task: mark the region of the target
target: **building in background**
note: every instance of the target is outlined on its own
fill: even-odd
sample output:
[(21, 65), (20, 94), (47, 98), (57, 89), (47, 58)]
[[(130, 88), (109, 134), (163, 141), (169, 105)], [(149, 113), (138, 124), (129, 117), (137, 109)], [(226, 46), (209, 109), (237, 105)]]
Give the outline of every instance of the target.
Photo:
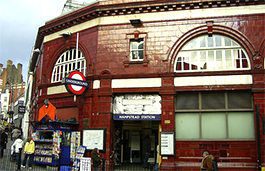
[[(106, 166), (108, 171), (121, 163), (143, 163), (142, 141), (147, 134), (152, 140), (151, 148), (153, 153), (149, 158), (155, 159), (156, 144), (160, 144), (161, 163), (160, 170), (174, 169), (185, 170), (200, 169), (202, 151), (208, 150), (218, 160), (219, 170), (254, 170), (261, 167), (265, 167), (265, 136), (262, 132), (262, 123), (259, 119), (265, 116), (265, 72), (264, 67), (265, 45), (265, 2), (260, 0), (216, 1), (143, 1), (126, 0), (128, 1), (109, 0), (95, 2), (75, 11), (49, 21), (39, 28), (31, 60), (29, 66), (29, 72), (33, 72), (32, 83), (31, 111), (30, 120), (37, 121), (39, 117), (39, 111), (46, 99), (57, 109), (57, 119), (64, 120), (75, 117), (79, 124), (79, 130), (94, 129), (106, 130), (106, 135), (103, 139), (104, 146), (100, 155), (106, 159)], [(84, 85), (87, 81), (90, 85), (84, 92), (80, 85), (66, 85), (65, 80), (72, 76)], [(88, 138), (83, 137), (83, 145), (92, 146)], [(115, 160), (110, 158), (114, 152)], [(260, 116), (256, 115), (259, 109)], [(74, 75), (78, 71), (78, 76)]]
[(22, 69), (22, 64), (18, 63), (16, 68), (15, 66), (14, 66), (12, 61), (8, 60), (5, 68), (4, 69), (3, 64), (0, 64), (0, 85), (1, 105), (1, 115), (3, 115), (3, 118), (7, 119), (8, 117), (10, 122), (13, 122), (13, 114), (8, 114), (9, 110), (10, 111), (14, 112), (15, 108), (15, 103), (22, 97), (20, 96), (24, 96), (25, 82), (23, 82)]

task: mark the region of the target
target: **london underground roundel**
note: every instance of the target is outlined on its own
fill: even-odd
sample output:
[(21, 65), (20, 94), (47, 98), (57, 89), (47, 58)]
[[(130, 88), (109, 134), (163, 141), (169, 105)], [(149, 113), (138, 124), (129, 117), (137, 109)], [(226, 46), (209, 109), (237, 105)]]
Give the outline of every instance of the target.
[(62, 81), (62, 83), (64, 83), (66, 88), (68, 92), (73, 94), (80, 95), (89, 87), (89, 83), (85, 81), (87, 80), (86, 79), (82, 73), (78, 71), (73, 71), (65, 77)]

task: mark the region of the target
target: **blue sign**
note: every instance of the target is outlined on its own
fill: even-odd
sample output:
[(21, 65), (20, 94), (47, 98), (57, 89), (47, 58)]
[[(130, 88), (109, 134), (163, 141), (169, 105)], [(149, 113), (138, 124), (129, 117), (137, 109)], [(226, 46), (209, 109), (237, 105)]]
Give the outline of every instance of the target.
[(161, 115), (159, 114), (149, 114), (151, 115), (147, 114), (114, 114), (113, 117), (114, 120), (161, 120)]
[(69, 78), (65, 78), (63, 83), (68, 84), (69, 84), (85, 87), (89, 87), (89, 83), (85, 81), (74, 79)]

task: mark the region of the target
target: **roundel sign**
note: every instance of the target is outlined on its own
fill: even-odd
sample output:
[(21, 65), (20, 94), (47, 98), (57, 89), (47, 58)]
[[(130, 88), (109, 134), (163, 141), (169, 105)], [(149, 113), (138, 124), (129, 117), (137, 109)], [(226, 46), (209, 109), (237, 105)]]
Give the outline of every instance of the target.
[(66, 88), (68, 92), (73, 94), (80, 95), (89, 87), (89, 83), (85, 81), (87, 80), (86, 79), (82, 73), (78, 71), (73, 71), (65, 77), (62, 81), (62, 83), (64, 83)]

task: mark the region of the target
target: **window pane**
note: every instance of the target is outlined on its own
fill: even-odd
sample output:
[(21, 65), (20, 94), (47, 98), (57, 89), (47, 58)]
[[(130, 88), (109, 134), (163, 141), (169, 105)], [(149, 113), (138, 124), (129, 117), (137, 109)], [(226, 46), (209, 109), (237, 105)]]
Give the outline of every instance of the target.
[(191, 69), (193, 70), (197, 70), (198, 61), (197, 52), (191, 52)]
[(223, 62), (222, 55), (222, 51), (216, 51), (216, 69), (223, 69)]
[(231, 46), (231, 39), (230, 39), (226, 37), (224, 37), (225, 42), (225, 46)]
[(206, 51), (201, 51), (200, 54), (200, 69), (202, 70), (206, 70), (207, 68), (206, 55)]
[(182, 57), (178, 57), (177, 62), (176, 70), (177, 69), (178, 70), (182, 70)]
[(213, 41), (213, 37), (207, 37), (208, 48), (209, 47), (213, 47), (214, 46)]
[(138, 49), (143, 49), (143, 42), (142, 42), (138, 45)]
[(228, 109), (252, 109), (252, 96), (250, 92), (244, 91), (231, 91), (230, 93), (230, 91), (226, 94), (228, 94)]
[(141, 51), (138, 51), (139, 59), (143, 59), (143, 50), (139, 50)]
[(221, 40), (221, 36), (220, 35), (216, 35), (215, 37), (215, 41), (216, 47), (218, 47), (222, 45)]
[(253, 112), (229, 112), (228, 115), (228, 134), (230, 139), (255, 139), (254, 122), (254, 116)]
[(199, 38), (200, 46), (201, 47), (206, 47), (205, 37), (203, 36)]
[(137, 46), (138, 48), (138, 43), (136, 42), (131, 42), (131, 47), (133, 50), (138, 49)]
[(177, 94), (176, 99), (176, 109), (199, 109), (199, 104), (198, 93), (179, 93), (181, 94)]
[(200, 130), (199, 117), (199, 113), (177, 113), (175, 116), (175, 123), (176, 135), (176, 139), (199, 139), (200, 137)]
[(202, 109), (225, 109), (225, 93), (221, 92), (203, 92), (201, 93), (202, 99)]
[(191, 41), (188, 45), (189, 45), (188, 48), (193, 48), (197, 47), (196, 40)]
[(202, 113), (202, 139), (226, 139), (227, 137), (226, 132), (226, 114), (224, 113)]

